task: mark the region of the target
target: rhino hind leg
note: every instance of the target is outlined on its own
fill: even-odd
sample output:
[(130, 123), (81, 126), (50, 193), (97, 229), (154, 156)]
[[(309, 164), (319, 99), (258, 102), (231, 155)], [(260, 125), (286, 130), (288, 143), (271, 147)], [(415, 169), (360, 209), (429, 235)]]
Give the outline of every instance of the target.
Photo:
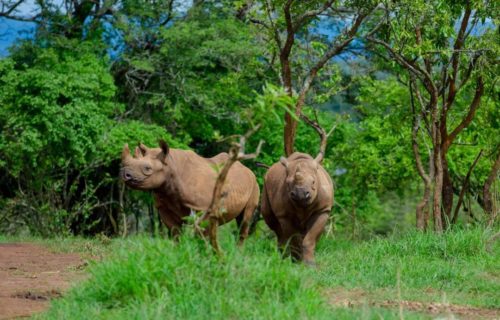
[(237, 223), (239, 232), (239, 244), (241, 245), (245, 241), (249, 234), (252, 223), (253, 222), (259, 199), (259, 189), (257, 184), (255, 184), (254, 189), (250, 198), (242, 213), (235, 219)]
[(276, 235), (279, 238), (282, 233), (279, 221), (278, 220), (271, 208), (267, 194), (265, 186), (264, 186), (262, 194), (261, 207), (261, 214), (264, 219), (265, 222), (268, 226)]

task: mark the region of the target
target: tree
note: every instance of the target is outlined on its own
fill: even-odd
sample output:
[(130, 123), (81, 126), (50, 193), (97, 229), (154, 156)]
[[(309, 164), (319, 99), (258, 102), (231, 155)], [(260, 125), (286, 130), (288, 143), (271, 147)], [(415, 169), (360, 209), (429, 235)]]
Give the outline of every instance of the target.
[[(361, 29), (362, 24), (375, 9), (376, 5), (369, 1), (353, 4), (330, 0), (326, 1), (314, 1), (300, 2), (292, 0), (285, 1), (263, 1), (254, 12), (260, 13), (249, 20), (262, 27), (271, 42), (272, 64), (278, 56), (280, 80), (284, 89), (295, 101), (289, 108), (291, 112), (285, 113), (284, 146), (286, 155), (293, 153), (297, 126), (297, 119), (300, 114), (316, 78), (329, 67), (330, 60), (345, 51), (353, 42)], [(313, 37), (308, 30), (314, 27), (321, 27), (329, 29), (329, 36)], [(314, 62), (310, 65), (303, 60), (299, 64), (301, 46), (306, 48), (307, 59)], [(334, 32), (332, 26), (341, 27), (342, 31)], [(329, 39), (333, 32), (334, 36)]]
[[(388, 13), (385, 28), (379, 33), (369, 36), (368, 40), (375, 45), (382, 48), (390, 55), (386, 58), (395, 62), (398, 67), (406, 71), (408, 76), (406, 80), (411, 91), (412, 100), (413, 126), (412, 132), (413, 150), (418, 172), (424, 183), (425, 189), (423, 198), (417, 207), (417, 228), (426, 229), (426, 214), (432, 193), (432, 214), (435, 230), (441, 232), (452, 219), (453, 195), (453, 185), (449, 167), (449, 151), (459, 135), (474, 119), (487, 85), (493, 83), (492, 79), (498, 74), (498, 65), (495, 61), (500, 47), (497, 40), (493, 45), (491, 40), (498, 36), (495, 30), (485, 22), (492, 17), (495, 2), (458, 1), (404, 1), (400, 2), (389, 2), (386, 7)], [(422, 133), (430, 138), (429, 167), (426, 171), (422, 156)], [(467, 100), (467, 104), (457, 103), (461, 99)], [(463, 110), (456, 110), (460, 106), (464, 106)], [(459, 24), (455, 27), (457, 20)]]

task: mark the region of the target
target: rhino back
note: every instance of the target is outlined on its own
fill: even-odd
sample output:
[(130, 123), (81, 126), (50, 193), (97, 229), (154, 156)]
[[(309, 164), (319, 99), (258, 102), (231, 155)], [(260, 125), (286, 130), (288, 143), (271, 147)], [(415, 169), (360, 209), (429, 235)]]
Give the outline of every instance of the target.
[(319, 207), (330, 210), (333, 205), (334, 195), (334, 191), (333, 182), (330, 176), (324, 168), (321, 165), (318, 170), (318, 176), (320, 180), (318, 195), (316, 200), (319, 204)]
[(278, 213), (285, 210), (288, 204), (288, 197), (286, 194), (286, 188), (285, 184), (286, 176), (286, 170), (282, 164), (278, 162), (272, 165), (267, 172), (265, 176), (264, 182), (264, 186), (271, 208), (273, 212)]
[[(173, 164), (175, 168), (172, 179), (175, 185), (178, 201), (187, 207), (197, 210), (207, 210), (212, 201), (215, 184), (220, 168), (228, 158), (228, 154), (222, 153), (212, 158), (204, 158), (191, 151), (177, 150), (173, 150), (172, 154)], [(245, 206), (252, 193), (254, 185), (256, 181), (255, 177), (251, 171), (240, 163), (236, 162), (231, 168), (228, 174), (224, 189), (224, 192), (228, 194), (224, 200), (225, 209), (229, 213), (241, 212)]]

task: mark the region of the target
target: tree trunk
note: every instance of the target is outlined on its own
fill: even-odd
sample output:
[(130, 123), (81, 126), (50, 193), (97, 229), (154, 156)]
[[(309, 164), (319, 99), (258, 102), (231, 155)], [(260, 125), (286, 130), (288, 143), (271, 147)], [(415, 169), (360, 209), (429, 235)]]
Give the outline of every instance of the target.
[(441, 152), (441, 148), (438, 146), (435, 147), (434, 156), (435, 176), (434, 181), (433, 210), (434, 224), (434, 228), (436, 232), (443, 232), (443, 225), (441, 213), (441, 206), (443, 183), (443, 172)]
[(463, 198), (468, 188), (471, 173), (479, 160), (482, 154), (483, 150), (481, 148), (481, 150), (476, 158), (470, 167), (464, 179), (461, 190), (459, 196), (457, 204), (455, 208), (454, 214), (452, 219), (451, 220), (451, 224), (453, 225), (457, 222), (458, 216), (459, 211), (463, 202)]
[(290, 114), (286, 113), (285, 116), (284, 138), (284, 143), (285, 153), (287, 157), (291, 155), (294, 151), (294, 144), (296, 132), (297, 123), (296, 121)]
[[(285, 114), (284, 141), (285, 154), (287, 157), (294, 152), (294, 143), (296, 132), (297, 123), (295, 119), (287, 112)], [(291, 76), (291, 72), (290, 63), (287, 58), (283, 62), (283, 56), (281, 61), (282, 67), (282, 79), (285, 90), (287, 94), (291, 97), (293, 96), (293, 92)], [(289, 110), (293, 112), (295, 111), (294, 105), (289, 105)]]
[[(417, 170), (424, 184), (424, 193), (423, 197), (417, 206), (416, 211), (416, 225), (417, 229), (422, 231), (426, 230), (427, 226), (428, 216), (428, 208), (431, 191), (431, 185), (432, 183), (431, 176), (425, 172), (422, 161), (419, 151), (419, 147), (417, 138), (418, 128), (418, 123), (415, 123), (414, 128), (412, 131), (412, 147), (416, 164)], [(428, 171), (431, 173), (431, 170)]]
[(352, 199), (351, 205), (351, 209), (352, 227), (352, 238), (355, 239), (356, 237), (356, 226), (357, 222), (356, 215), (356, 204), (354, 195), (351, 195)]
[(443, 216), (444, 220), (443, 222), (445, 230), (452, 219), (453, 199), (454, 196), (453, 183), (451, 179), (447, 161), (446, 156), (447, 151), (448, 150), (444, 149), (441, 151), (443, 174), (442, 201), (443, 211)]
[(122, 236), (124, 239), (127, 235), (127, 218), (124, 207), (124, 201), (125, 185), (124, 183), (120, 183), (119, 190), (119, 212), (121, 213), (122, 219), (122, 223), (123, 227), (121, 231)]
[(492, 169), (486, 180), (484, 184), (483, 191), (483, 201), (484, 203), (483, 208), (486, 213), (490, 215), (494, 214), (493, 213), (493, 205), (492, 196), (490, 190), (491, 186), (495, 180), (496, 179), (498, 178), (498, 173), (500, 169), (500, 151), (499, 153), (494, 164), (493, 163)]

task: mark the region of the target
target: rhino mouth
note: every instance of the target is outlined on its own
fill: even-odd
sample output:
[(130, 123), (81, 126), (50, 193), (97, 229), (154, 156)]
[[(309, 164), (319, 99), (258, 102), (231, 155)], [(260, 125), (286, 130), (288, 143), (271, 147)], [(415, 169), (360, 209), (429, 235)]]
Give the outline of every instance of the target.
[(296, 205), (302, 208), (305, 208), (311, 205), (313, 201), (309, 199), (310, 200), (303, 199), (305, 200), (299, 200), (291, 199)]

